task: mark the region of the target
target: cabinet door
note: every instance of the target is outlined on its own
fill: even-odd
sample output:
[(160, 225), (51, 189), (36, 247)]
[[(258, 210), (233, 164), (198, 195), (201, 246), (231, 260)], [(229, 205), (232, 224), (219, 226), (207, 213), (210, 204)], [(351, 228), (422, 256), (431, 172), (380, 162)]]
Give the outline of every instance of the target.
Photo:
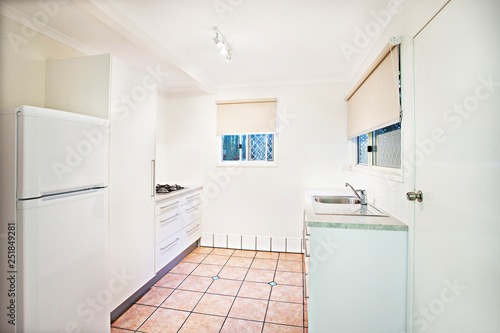
[(111, 310), (113, 310), (141, 287), (155, 275), (154, 204), (154, 186), (152, 161), (155, 157), (155, 117), (156, 93), (144, 85), (146, 74), (113, 57), (112, 67), (110, 122), (110, 165), (109, 190), (110, 274), (124, 274), (129, 278), (119, 291), (113, 294)]

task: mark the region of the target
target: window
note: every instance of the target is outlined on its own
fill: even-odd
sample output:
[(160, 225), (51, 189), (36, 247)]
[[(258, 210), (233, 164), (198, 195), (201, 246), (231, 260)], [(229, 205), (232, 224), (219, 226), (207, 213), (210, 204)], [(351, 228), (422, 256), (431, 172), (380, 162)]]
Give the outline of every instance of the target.
[(357, 158), (357, 164), (372, 167), (380, 167), (396, 169), (401, 169), (401, 122), (361, 135), (356, 138)]
[(275, 134), (245, 134), (241, 135), (221, 135), (221, 163), (236, 162), (246, 162), (250, 164), (257, 162), (271, 163), (275, 161)]
[(368, 154), (367, 150), (368, 144), (368, 134), (364, 134), (357, 137), (357, 153), (358, 159), (357, 163), (360, 164), (364, 165), (368, 165)]

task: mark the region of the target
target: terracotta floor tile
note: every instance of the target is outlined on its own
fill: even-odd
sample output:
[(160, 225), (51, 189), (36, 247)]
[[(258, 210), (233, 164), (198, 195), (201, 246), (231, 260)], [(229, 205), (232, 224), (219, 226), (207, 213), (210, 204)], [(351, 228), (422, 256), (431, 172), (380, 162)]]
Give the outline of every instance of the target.
[(275, 252), (272, 252), (258, 251), (256, 254), (255, 258), (258, 259), (278, 259), (279, 257), (279, 253)]
[(276, 271), (276, 275), (275, 276), (274, 281), (280, 285), (288, 285), (299, 286), (303, 286), (303, 273), (293, 272)]
[(223, 265), (228, 261), (230, 257), (229, 256), (225, 256), (210, 254), (201, 262), (204, 264)]
[(197, 247), (191, 252), (193, 253), (208, 254), (212, 252), (213, 250), (213, 248), (211, 247)]
[(149, 291), (136, 302), (138, 304), (149, 305), (154, 306), (158, 306), (175, 290), (170, 288), (156, 287), (152, 286)]
[(209, 277), (193, 276), (189, 276), (179, 285), (178, 289), (185, 290), (201, 292), (205, 292), (209, 287), (211, 284), (213, 280)]
[(112, 326), (114, 327), (133, 330), (137, 330), (150, 315), (154, 312), (156, 308), (154, 307), (134, 304), (115, 321), (113, 322)]
[(222, 265), (199, 264), (197, 268), (190, 274), (193, 276), (201, 276), (210, 277), (217, 276), (223, 267)]
[(279, 260), (296, 261), (303, 261), (304, 259), (304, 255), (299, 253), (280, 253), (279, 258)]
[(232, 256), (241, 257), (254, 258), (257, 252), (258, 251), (246, 250), (236, 250), (233, 254)]
[(232, 305), (235, 297), (229, 296), (225, 296), (210, 294), (205, 294), (192, 312), (221, 316), (227, 316)]
[(260, 269), (271, 270), (275, 270), (277, 265), (277, 260), (259, 259), (254, 259), (251, 266), (252, 269)]
[(268, 283), (263, 283), (251, 282), (245, 281), (241, 287), (238, 293), (238, 297), (256, 298), (258, 299), (269, 300), (269, 296), (271, 291), (271, 287)]
[(189, 262), (196, 263), (200, 263), (205, 259), (207, 255), (205, 254), (195, 253), (191, 253), (182, 260), (182, 262)]
[(179, 290), (175, 290), (161, 305), (161, 307), (179, 310), (188, 311), (192, 311), (203, 295), (202, 293), (189, 291)]
[(236, 296), (240, 287), (242, 283), (242, 281), (235, 280), (217, 279), (219, 280), (214, 280), (212, 284), (208, 290), (207, 289), (207, 293), (224, 295), (235, 296)]
[(266, 317), (265, 322), (288, 325), (297, 326), (303, 326), (303, 304), (287, 303), (270, 301), (269, 304)]
[(227, 318), (221, 331), (221, 333), (261, 333), (263, 325), (263, 323), (254, 321), (244, 320), (231, 318)]
[(297, 303), (303, 304), (303, 288), (299, 286), (295, 286), (277, 285), (272, 288), (271, 296), (270, 300), (275, 301), (279, 301)]
[(192, 313), (188, 318), (184, 324), (179, 332), (182, 333), (218, 333), (220, 330), (224, 322), (225, 317), (219, 317), (215, 316)]
[(132, 331), (123, 329), (113, 327), (111, 327), (110, 333), (129, 333)]
[(234, 252), (236, 250), (230, 249), (215, 248), (211, 253), (212, 254), (216, 255), (220, 255), (231, 256)]
[(180, 311), (172, 310), (168, 309), (158, 308), (153, 314), (139, 329), (140, 332), (153, 333), (173, 333), (177, 332), (184, 322), (189, 315), (189, 312)]
[(179, 262), (171, 271), (170, 269), (170, 273), (183, 274), (190, 274), (198, 265), (199, 264), (187, 262)]
[(263, 333), (303, 333), (303, 327), (292, 326), (273, 324), (269, 323), (265, 323), (264, 326)]
[(228, 317), (234, 318), (258, 321), (263, 321), (265, 317), (267, 305), (268, 301), (237, 297), (234, 302)]
[(218, 276), (221, 278), (228, 279), (243, 280), (247, 274), (248, 270), (247, 268), (235, 267), (231, 267), (225, 266), (219, 274)]
[(250, 269), (248, 272), (247, 276), (245, 277), (245, 281), (249, 281), (267, 283), (273, 281), (275, 273), (275, 271), (268, 270)]
[(251, 258), (235, 257), (233, 256), (227, 261), (226, 266), (239, 267), (245, 268), (249, 268), (251, 264), (253, 259)]
[(289, 261), (279, 260), (278, 263), (277, 269), (278, 271), (282, 271), (297, 272), (302, 273), (302, 262), (293, 261)]
[(168, 273), (154, 285), (158, 286), (170, 288), (174, 288), (178, 287), (187, 276), (188, 275), (176, 274)]

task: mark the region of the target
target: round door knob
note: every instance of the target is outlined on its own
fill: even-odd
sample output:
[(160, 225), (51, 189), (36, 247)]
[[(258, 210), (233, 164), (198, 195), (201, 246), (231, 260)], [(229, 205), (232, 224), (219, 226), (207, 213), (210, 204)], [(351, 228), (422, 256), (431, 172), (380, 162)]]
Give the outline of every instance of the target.
[(407, 200), (410, 201), (415, 201), (422, 202), (423, 198), (423, 194), (420, 190), (416, 192), (408, 192), (406, 195)]

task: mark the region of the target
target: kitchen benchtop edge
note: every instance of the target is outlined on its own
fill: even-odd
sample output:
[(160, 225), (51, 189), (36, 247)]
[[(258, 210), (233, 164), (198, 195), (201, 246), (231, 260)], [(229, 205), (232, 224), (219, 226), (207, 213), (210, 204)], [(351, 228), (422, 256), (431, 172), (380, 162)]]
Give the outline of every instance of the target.
[(156, 193), (155, 200), (156, 204), (157, 203), (183, 195), (192, 192), (203, 189), (203, 186), (187, 186), (187, 188), (180, 190), (175, 191), (168, 193)]
[(307, 226), (317, 228), (359, 229), (364, 230), (406, 231), (408, 231), (408, 225), (402, 222), (398, 219), (385, 212), (383, 212), (389, 216), (357, 216), (315, 214), (311, 196), (314, 195), (352, 195), (352, 193), (343, 189), (323, 189), (321, 190), (306, 190), (304, 193)]

